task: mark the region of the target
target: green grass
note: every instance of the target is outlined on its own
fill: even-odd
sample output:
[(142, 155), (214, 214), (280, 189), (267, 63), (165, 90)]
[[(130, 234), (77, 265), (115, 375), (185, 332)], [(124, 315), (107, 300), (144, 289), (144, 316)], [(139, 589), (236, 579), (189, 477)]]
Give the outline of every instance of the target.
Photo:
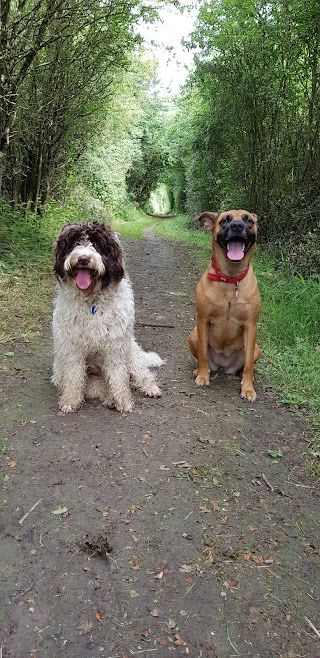
[(29, 342), (33, 338), (41, 333), (43, 325), (51, 315), (54, 286), (52, 249), (54, 240), (61, 226), (67, 221), (74, 221), (78, 216), (75, 209), (71, 208), (66, 212), (62, 212), (60, 207), (56, 205), (51, 208), (49, 213), (43, 218), (38, 217), (30, 213), (27, 217), (23, 217), (20, 213), (11, 211), (5, 203), (0, 202), (0, 241), (1, 245), (0, 268), (0, 303), (4, 311), (0, 316), (0, 353), (5, 354), (8, 350), (8, 343), (13, 340)]
[(134, 207), (129, 205), (124, 207), (121, 213), (112, 223), (113, 228), (121, 234), (127, 237), (142, 239), (144, 236), (144, 230), (154, 225), (154, 218), (148, 216)]

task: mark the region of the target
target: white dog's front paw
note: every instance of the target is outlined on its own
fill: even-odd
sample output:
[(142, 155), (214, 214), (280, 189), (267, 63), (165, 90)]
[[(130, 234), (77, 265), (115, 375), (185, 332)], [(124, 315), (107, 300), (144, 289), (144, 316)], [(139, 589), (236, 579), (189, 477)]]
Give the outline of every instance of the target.
[(155, 398), (161, 397), (162, 395), (162, 391), (154, 382), (144, 389), (147, 396)]
[(122, 412), (129, 412), (129, 413), (133, 411), (133, 401), (130, 396), (130, 398), (124, 399), (115, 399), (113, 404), (115, 407), (117, 411)]
[(62, 399), (59, 402), (59, 408), (61, 412), (65, 414), (73, 412), (77, 410), (82, 406), (83, 402), (83, 400), (82, 400), (77, 403), (71, 403)]

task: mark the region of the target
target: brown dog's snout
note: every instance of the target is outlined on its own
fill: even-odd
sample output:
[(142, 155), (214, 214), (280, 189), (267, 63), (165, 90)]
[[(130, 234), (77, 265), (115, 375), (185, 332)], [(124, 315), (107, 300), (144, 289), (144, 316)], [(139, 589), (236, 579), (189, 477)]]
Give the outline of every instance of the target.
[(88, 256), (83, 255), (78, 257), (78, 264), (82, 266), (84, 266), (88, 265), (90, 261), (90, 257)]
[(229, 232), (235, 235), (239, 235), (240, 236), (243, 234), (245, 234), (245, 227), (243, 223), (244, 222), (234, 220), (234, 221), (231, 222), (229, 226)]

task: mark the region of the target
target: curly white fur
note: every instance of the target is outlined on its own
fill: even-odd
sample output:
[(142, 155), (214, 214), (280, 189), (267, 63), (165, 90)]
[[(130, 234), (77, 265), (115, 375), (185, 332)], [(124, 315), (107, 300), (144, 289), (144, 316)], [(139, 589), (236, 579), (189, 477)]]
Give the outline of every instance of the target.
[(134, 336), (134, 301), (131, 283), (127, 275), (119, 282), (90, 294), (85, 294), (67, 281), (60, 281), (53, 315), (54, 362), (52, 382), (60, 389), (59, 407), (65, 414), (78, 409), (86, 397), (99, 397), (106, 406), (112, 406), (121, 411), (132, 411), (133, 402), (130, 390), (130, 382), (150, 397), (157, 397), (162, 394), (149, 367), (160, 367), (164, 361), (155, 353), (146, 353), (138, 345)]

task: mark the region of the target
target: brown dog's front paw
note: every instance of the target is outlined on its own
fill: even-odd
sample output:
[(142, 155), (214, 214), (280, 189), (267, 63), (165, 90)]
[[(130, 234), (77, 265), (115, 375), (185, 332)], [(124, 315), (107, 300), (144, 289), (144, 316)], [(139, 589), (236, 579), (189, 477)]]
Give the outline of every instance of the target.
[(241, 398), (247, 399), (249, 402), (255, 401), (257, 396), (255, 391), (253, 387), (242, 387), (241, 390)]
[(209, 378), (209, 374), (198, 374), (196, 378), (195, 383), (199, 386), (208, 386), (210, 385)]

